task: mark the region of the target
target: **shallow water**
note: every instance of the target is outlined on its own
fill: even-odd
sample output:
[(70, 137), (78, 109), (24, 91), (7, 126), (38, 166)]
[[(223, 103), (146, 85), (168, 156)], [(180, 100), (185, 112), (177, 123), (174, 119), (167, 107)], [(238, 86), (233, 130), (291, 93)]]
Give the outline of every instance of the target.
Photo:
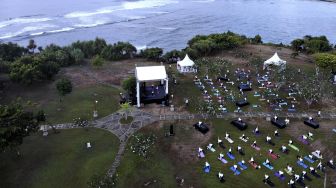
[(139, 48), (159, 46), (167, 50), (184, 48), (188, 40), (195, 35), (222, 32), (229, 30), (249, 36), (260, 34), (265, 42), (284, 43), (289, 43), (292, 39), (301, 37), (308, 34), (313, 35), (326, 35), (332, 43), (336, 43), (336, 4), (327, 2), (302, 0), (143, 0), (137, 1), (109, 0), (78, 0), (74, 1), (64, 0), (1, 0), (0, 7), (0, 41), (5, 42), (11, 41), (26, 45), (31, 37), (41, 46), (51, 43), (66, 45), (77, 40), (86, 40), (93, 39), (97, 36), (105, 39), (109, 42), (124, 41), (129, 41)]

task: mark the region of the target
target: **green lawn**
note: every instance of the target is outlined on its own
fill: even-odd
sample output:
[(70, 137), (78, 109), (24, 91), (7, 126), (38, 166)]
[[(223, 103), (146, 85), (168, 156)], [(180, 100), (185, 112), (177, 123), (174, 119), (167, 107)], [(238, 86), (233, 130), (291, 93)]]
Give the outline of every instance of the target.
[(44, 109), (47, 116), (47, 120), (53, 123), (73, 122), (73, 119), (79, 117), (91, 120), (93, 116), (94, 105), (95, 101), (98, 101), (97, 105), (97, 109), (99, 117), (103, 117), (114, 112), (119, 109), (119, 90), (112, 87), (106, 86), (99, 85), (95, 86), (81, 88), (74, 88), (72, 92), (64, 97), (63, 98), (61, 104), (58, 97), (52, 98), (48, 102), (41, 104), (40, 108)]
[[(281, 136), (278, 138), (273, 138), (273, 131), (277, 129), (268, 122), (261, 120), (256, 120), (263, 135), (259, 137), (252, 135), (252, 130), (257, 126), (250, 124), (248, 129), (242, 132), (237, 129), (230, 124), (230, 120), (217, 119), (208, 121), (211, 125), (212, 133), (210, 140), (201, 145), (194, 144), (202, 141), (204, 136), (195, 136), (195, 130), (191, 126), (192, 122), (175, 122), (175, 129), (176, 135), (173, 137), (164, 137), (164, 132), (169, 128), (169, 122), (162, 126), (154, 125), (140, 132), (154, 134), (159, 138), (153, 150), (155, 154), (148, 160), (144, 160), (127, 150), (118, 171), (117, 183), (118, 187), (132, 187), (136, 185), (141, 185), (155, 179), (158, 183), (152, 183), (149, 187), (177, 187), (175, 176), (184, 177), (186, 186), (203, 187), (240, 187), (245, 188), (253, 186), (258, 187), (265, 187), (262, 180), (266, 172), (277, 187), (286, 187), (290, 177), (286, 174), (286, 178), (285, 182), (280, 182), (274, 175), (275, 171), (286, 168), (288, 162), (299, 175), (304, 169), (296, 164), (298, 154), (304, 156), (308, 154), (310, 150), (307, 146), (302, 144), (295, 138), (290, 136), (283, 130), (279, 130)], [(239, 176), (234, 176), (232, 172), (229, 168), (239, 161), (243, 159), (247, 162), (251, 156), (263, 167), (259, 170), (255, 170), (247, 163), (248, 169)], [(177, 153), (170, 148), (182, 143), (182, 146), (192, 146), (189, 153), (187, 152), (184, 160), (176, 158)], [(300, 154), (290, 148), (290, 155), (281, 154), (279, 150), (282, 144), (287, 145), (289, 139), (293, 140), (295, 145), (301, 149)], [(199, 146), (206, 150), (207, 143), (213, 143), (217, 151), (213, 153), (207, 151), (205, 159), (198, 159), (195, 155)], [(312, 181), (305, 181), (308, 187), (323, 187), (323, 174), (319, 172), (322, 178), (316, 178), (311, 175)], [(271, 171), (264, 167), (262, 163), (267, 157), (274, 165), (275, 169)], [(274, 160), (267, 155), (267, 151), (272, 148), (275, 153), (280, 154), (280, 159)], [(230, 160), (225, 154), (231, 146), (237, 160)], [(202, 171), (206, 160), (211, 164), (211, 170), (210, 174), (206, 174)], [(229, 132), (235, 143), (230, 146), (224, 138), (226, 132)], [(220, 152), (224, 154), (229, 163), (224, 165), (217, 159)], [(265, 138), (269, 134), (276, 144), (274, 147), (264, 142)], [(259, 152), (253, 149), (250, 145), (255, 139), (261, 147), (261, 151)], [(217, 146), (217, 138), (221, 137), (227, 148), (224, 150)], [(226, 182), (221, 184), (216, 176), (220, 170), (224, 175)], [(243, 147), (246, 155), (241, 157), (236, 151), (238, 144)], [(250, 138), (248, 143), (241, 142), (238, 138), (243, 133)], [(193, 160), (189, 159), (193, 153)], [(181, 152), (185, 148), (181, 147)], [(318, 164), (315, 161), (314, 166)], [(305, 161), (306, 164), (311, 164)]]
[[(54, 187), (67, 187), (71, 188), (78, 187), (87, 187), (87, 183), (94, 174), (99, 174), (106, 173), (108, 169), (113, 162), (118, 149), (119, 141), (115, 136), (108, 132), (103, 130), (93, 128), (83, 129), (62, 130), (57, 134), (51, 133), (46, 137), (41, 136), (41, 133), (35, 134), (24, 139), (24, 142), (20, 149), (22, 157), (18, 159), (14, 153), (6, 153), (0, 154), (0, 172), (1, 180), (0, 187), (23, 187), (43, 188)], [(91, 149), (86, 149), (86, 142), (90, 141), (92, 145)]]

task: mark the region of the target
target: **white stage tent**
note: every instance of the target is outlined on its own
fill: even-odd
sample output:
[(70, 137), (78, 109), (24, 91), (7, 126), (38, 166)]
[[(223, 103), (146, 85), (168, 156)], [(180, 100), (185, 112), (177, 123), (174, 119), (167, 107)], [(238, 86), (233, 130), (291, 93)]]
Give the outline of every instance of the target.
[(161, 81), (162, 85), (165, 80), (165, 94), (168, 94), (168, 75), (167, 77), (165, 66), (145, 66), (143, 67), (136, 67), (135, 74), (136, 78), (137, 98), (137, 105), (139, 108), (141, 103), (140, 100), (140, 82), (155, 81)]
[(285, 69), (286, 65), (286, 61), (285, 61), (281, 59), (280, 58), (277, 53), (277, 51), (272, 57), (264, 62), (263, 69), (265, 69), (269, 66), (272, 65), (276, 66), (280, 66), (281, 70)]
[(186, 54), (185, 58), (181, 61), (178, 61), (177, 64), (177, 70), (182, 73), (195, 72), (196, 72), (196, 69), (194, 67), (195, 64), (194, 61), (191, 60), (187, 54)]

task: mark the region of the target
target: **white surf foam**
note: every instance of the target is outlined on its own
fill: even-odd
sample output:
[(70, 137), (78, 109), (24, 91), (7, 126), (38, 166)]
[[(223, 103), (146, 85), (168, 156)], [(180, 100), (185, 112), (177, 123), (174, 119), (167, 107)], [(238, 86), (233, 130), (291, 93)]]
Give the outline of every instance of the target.
[(54, 25), (44, 24), (46, 25), (33, 26), (29, 26), (25, 27), (22, 29), (16, 32), (12, 32), (4, 34), (5, 35), (0, 36), (0, 39), (6, 39), (11, 38), (22, 35), (28, 33), (32, 31), (35, 31), (44, 29), (48, 28), (55, 27)]
[(109, 14), (116, 11), (129, 10), (138, 9), (151, 8), (165, 6), (174, 3), (178, 3), (178, 1), (174, 0), (141, 0), (143, 1), (129, 2), (125, 2), (118, 6), (113, 6), (101, 8), (94, 11), (77, 11), (69, 13), (63, 16), (66, 18), (76, 18), (93, 16), (103, 14)]
[(24, 24), (31, 23), (44, 22), (52, 20), (51, 18), (36, 18), (29, 17), (25, 18), (16, 18), (0, 22), (0, 28), (2, 28), (15, 24)]
[(65, 32), (70, 31), (76, 29), (71, 27), (66, 27), (64, 28), (58, 29), (56, 30), (46, 31), (46, 33), (54, 33)]

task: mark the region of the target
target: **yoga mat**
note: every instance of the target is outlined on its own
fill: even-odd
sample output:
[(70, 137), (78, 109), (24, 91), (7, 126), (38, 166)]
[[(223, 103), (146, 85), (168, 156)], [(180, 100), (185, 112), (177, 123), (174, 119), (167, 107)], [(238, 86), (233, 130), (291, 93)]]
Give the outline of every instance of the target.
[(198, 156), (201, 158), (204, 158), (205, 156), (203, 152), (199, 152)]
[(299, 152), (300, 151), (299, 148), (292, 144), (288, 144), (291, 148)]
[(292, 176), (293, 174), (293, 173), (288, 171), (286, 167), (284, 170), (288, 175)]
[(286, 180), (285, 179), (285, 176), (284, 175), (280, 176), (280, 175), (277, 171), (275, 174), (276, 178), (277, 177), (282, 181)]
[(263, 165), (269, 169), (272, 170), (274, 169), (274, 167), (266, 164), (267, 163), (263, 162)]
[(229, 162), (227, 161), (223, 158), (219, 158), (218, 156), (218, 160), (219, 160), (223, 163), (225, 164)]
[(312, 163), (316, 162), (307, 156), (305, 156), (304, 159), (305, 159), (309, 162)]
[(243, 164), (241, 163), (243, 162), (238, 162), (238, 165), (244, 170), (248, 169), (247, 168), (247, 166)]
[(256, 146), (255, 148), (253, 145), (250, 146), (258, 151), (260, 150), (260, 147)]
[(246, 139), (244, 139), (241, 137), (239, 137), (240, 139), (241, 140), (245, 142), (247, 142), (249, 138), (247, 136)]
[(235, 159), (235, 156), (234, 155), (229, 153), (228, 151), (227, 153), (228, 157), (233, 160)]
[(308, 165), (307, 165), (302, 162), (298, 160), (297, 163), (298, 165), (306, 169), (307, 167), (308, 169)]
[(210, 166), (206, 167), (204, 167), (204, 171), (205, 173), (209, 173), (210, 171)]
[(228, 142), (232, 144), (233, 143), (235, 142), (230, 138), (225, 138)]
[(271, 158), (275, 160), (279, 158), (279, 156), (278, 155), (273, 153), (274, 154), (272, 154), (268, 152), (268, 154)]
[(231, 169), (230, 170), (234, 172), (234, 175), (240, 175), (240, 171), (237, 169), (235, 170), (233, 166), (229, 168)]
[(297, 139), (304, 144), (308, 145), (310, 143), (306, 140), (304, 140), (301, 136)]
[(253, 164), (250, 160), (249, 163), (253, 168), (257, 168), (258, 164), (254, 162)]

